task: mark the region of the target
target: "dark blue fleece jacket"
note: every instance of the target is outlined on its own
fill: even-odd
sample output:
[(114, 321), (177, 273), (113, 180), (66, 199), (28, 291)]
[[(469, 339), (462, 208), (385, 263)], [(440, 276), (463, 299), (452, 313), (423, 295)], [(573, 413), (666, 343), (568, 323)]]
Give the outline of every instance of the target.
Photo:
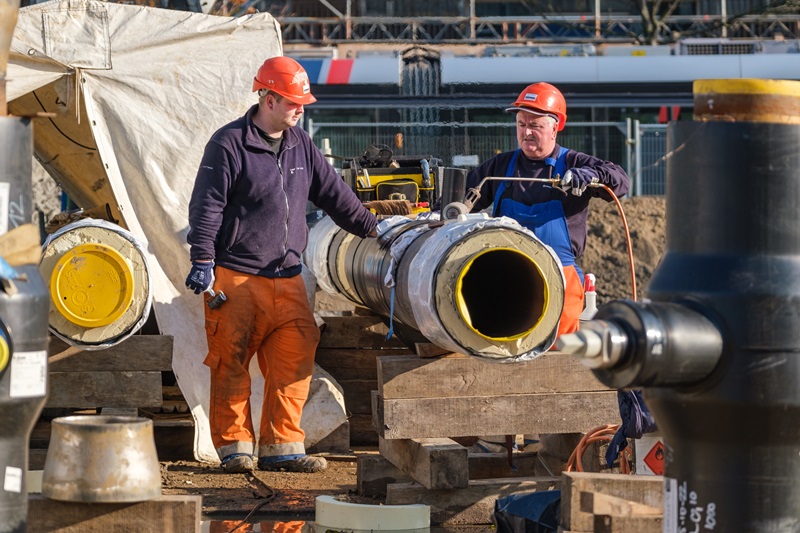
[(187, 236), (191, 259), (214, 259), (216, 264), (236, 271), (270, 277), (289, 277), (299, 273), (302, 254), (307, 244), (306, 206), (308, 199), (324, 211), (342, 228), (361, 237), (366, 237), (377, 224), (376, 218), (364, 206), (327, 161), (305, 131), (297, 125), (285, 131), (283, 144), (279, 159), (265, 144), (252, 121), (257, 105), (240, 118), (219, 129), (207, 144), (196, 179), (189, 206), (189, 231)]

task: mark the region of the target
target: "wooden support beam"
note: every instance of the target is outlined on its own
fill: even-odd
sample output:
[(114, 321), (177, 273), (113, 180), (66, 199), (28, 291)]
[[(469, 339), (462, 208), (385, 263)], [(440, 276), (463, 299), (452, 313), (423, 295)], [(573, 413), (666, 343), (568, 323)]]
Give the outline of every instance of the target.
[(432, 438), (389, 440), (381, 438), (379, 442), (379, 451), (386, 459), (427, 489), (459, 489), (468, 487), (469, 477), (468, 449), (447, 438)]
[(451, 350), (440, 347), (432, 343), (422, 343), (418, 342), (414, 344), (414, 350), (418, 357), (425, 358), (438, 357), (438, 356), (454, 354)]
[(663, 510), (663, 478), (659, 476), (641, 476), (622, 474), (588, 473), (584, 472), (563, 472), (562, 477), (562, 489), (561, 525), (564, 530), (578, 532), (592, 532), (595, 526), (594, 514), (582, 511), (581, 506), (581, 493), (587, 492), (600, 493)]
[(563, 433), (580, 433), (602, 424), (614, 424), (620, 422), (616, 391), (547, 394), (508, 394), (500, 396), (473, 396), (434, 398), (390, 399), (378, 398), (375, 404), (375, 426), (380, 436), (390, 439), (443, 437), (447, 438), (480, 435), (534, 433), (546, 434)]
[(637, 502), (603, 493), (582, 491), (580, 494), (580, 511), (597, 515), (605, 515), (617, 517), (644, 516), (661, 516), (663, 513), (663, 509), (643, 504)]
[(371, 379), (337, 380), (337, 383), (341, 386), (344, 399), (345, 406), (348, 413), (357, 414), (372, 414), (371, 399), (371, 392), (377, 390), (377, 382), (374, 378)]
[(599, 382), (591, 371), (572, 356), (558, 352), (548, 352), (533, 360), (510, 364), (502, 364), (478, 358), (455, 354), (433, 359), (423, 359), (413, 356), (386, 356), (378, 358), (378, 391), (384, 399), (455, 397), (460, 396), (488, 396), (513, 394), (537, 394), (561, 392), (605, 391), (610, 389)]
[(466, 489), (452, 489), (434, 490), (426, 489), (417, 483), (396, 483), (387, 485), (386, 505), (419, 503), (431, 506), (431, 522), (435, 524), (490, 524), (496, 500), (514, 493), (534, 492), (560, 489), (560, 479), (556, 477), (546, 478), (524, 478), (477, 480), (471, 481)]
[(162, 401), (162, 384), (160, 371), (152, 372), (119, 372), (102, 371), (98, 372), (50, 372), (49, 396), (45, 407), (76, 408), (109, 407), (159, 407)]
[[(469, 480), (501, 478), (534, 477), (538, 475), (547, 475), (541, 467), (536, 453), (515, 453), (513, 457), (514, 469), (509, 466), (506, 453), (470, 453), (468, 457), (469, 469)], [(357, 485), (359, 495), (377, 498), (385, 498), (387, 484), (414, 481), (411, 477), (398, 468), (381, 455), (373, 454), (358, 454), (357, 459)]]
[(162, 533), (199, 533), (202, 508), (202, 497), (193, 495), (165, 495), (157, 499), (135, 503), (98, 503), (64, 502), (49, 499), (39, 495), (29, 495), (27, 533), (42, 533), (56, 531), (60, 533), (96, 533), (107, 532), (128, 533), (152, 531)]
[(373, 419), (372, 415), (362, 414), (352, 414), (348, 419), (350, 426), (350, 444), (361, 446), (378, 446), (378, 436), (373, 426)]
[(541, 462), (536, 453), (521, 452), (512, 454), (513, 469), (508, 463), (508, 453), (469, 453), (469, 478), (473, 480), (482, 479), (528, 477), (533, 477), (545, 475), (549, 475), (542, 466)]
[(357, 490), (359, 495), (377, 498), (385, 498), (387, 485), (400, 482), (412, 482), (413, 480), (401, 470), (395, 466), (382, 456), (377, 454), (357, 454)]
[(172, 371), (173, 337), (165, 335), (134, 335), (119, 344), (102, 350), (90, 351), (85, 351), (70, 345), (55, 337), (50, 337), (48, 352), (48, 371), (53, 372), (118, 371)]

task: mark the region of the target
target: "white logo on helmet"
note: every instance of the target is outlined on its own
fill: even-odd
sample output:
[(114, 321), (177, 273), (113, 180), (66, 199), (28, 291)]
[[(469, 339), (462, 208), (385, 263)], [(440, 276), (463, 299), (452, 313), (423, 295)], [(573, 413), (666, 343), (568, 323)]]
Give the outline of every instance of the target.
[(310, 87), (309, 80), (308, 76), (306, 72), (301, 70), (301, 71), (296, 72), (292, 80), (291, 84), (297, 84), (301, 85), (302, 91), (304, 95), (310, 92)]
[(536, 101), (538, 96), (537, 94), (529, 93), (524, 95), (524, 100), (527, 101)]

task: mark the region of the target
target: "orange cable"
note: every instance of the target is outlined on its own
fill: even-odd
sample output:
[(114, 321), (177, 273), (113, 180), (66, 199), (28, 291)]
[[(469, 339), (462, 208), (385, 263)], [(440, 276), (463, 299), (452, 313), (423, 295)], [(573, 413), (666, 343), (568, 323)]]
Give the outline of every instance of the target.
[[(595, 442), (611, 441), (613, 437), (621, 425), (604, 425), (593, 428), (583, 436), (569, 458), (567, 463), (566, 472), (574, 471), (583, 472), (582, 457), (589, 446)], [(629, 460), (632, 458), (630, 450), (627, 448), (619, 453), (620, 472), (624, 474), (630, 474), (631, 472)]]
[(598, 184), (597, 184), (607, 191), (615, 202), (621, 217), (625, 234), (630, 272), (631, 280), (632, 300), (637, 302), (637, 291), (635, 270), (632, 246), (630, 234), (626, 218), (621, 203), (611, 188), (604, 184)]

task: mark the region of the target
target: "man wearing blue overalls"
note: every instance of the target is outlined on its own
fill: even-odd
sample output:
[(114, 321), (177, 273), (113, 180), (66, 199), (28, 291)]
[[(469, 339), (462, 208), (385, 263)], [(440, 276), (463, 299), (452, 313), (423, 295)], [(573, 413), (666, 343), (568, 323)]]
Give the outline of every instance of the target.
[(489, 180), (482, 186), (480, 198), (473, 207), (472, 212), (480, 211), (493, 204), (493, 216), (509, 216), (531, 230), (546, 244), (553, 248), (561, 261), (566, 279), (565, 303), (558, 330), (559, 335), (577, 330), (579, 316), (583, 309), (583, 276), (576, 261), (584, 252), (587, 233), (588, 206), (591, 198), (598, 197), (613, 201), (603, 187), (589, 187), (597, 183), (607, 185), (617, 197), (625, 196), (631, 183), (625, 171), (614, 163), (559, 146), (556, 142), (557, 133), (564, 129), (566, 121), (566, 104), (563, 96), (557, 88), (547, 83), (540, 82), (527, 86), (507, 111), (516, 113), (516, 135), (519, 147), (514, 151), (499, 153), (468, 174), (467, 188), (475, 187), (486, 176), (530, 177), (535, 178), (559, 178), (563, 184), (559, 187), (539, 182)]
[[(591, 198), (598, 197), (608, 201), (613, 200), (603, 187), (592, 187), (591, 184), (605, 184), (619, 197), (626, 195), (630, 185), (630, 179), (621, 167), (611, 162), (559, 146), (556, 142), (558, 132), (564, 129), (567, 117), (565, 100), (561, 92), (551, 84), (540, 82), (527, 86), (507, 111), (516, 114), (516, 133), (519, 149), (496, 155), (468, 174), (467, 189), (477, 186), (485, 176), (497, 176), (544, 178), (557, 178), (561, 184), (557, 186), (539, 182), (488, 180), (484, 183), (472, 212), (479, 212), (493, 205), (492, 216), (508, 216), (534, 232), (536, 236), (553, 249), (561, 261), (566, 282), (564, 304), (557, 335), (577, 331), (583, 307), (584, 289), (583, 275), (577, 262), (585, 249), (588, 209)], [(505, 436), (484, 436), (476, 444), (484, 451), (498, 452), (505, 450)]]

